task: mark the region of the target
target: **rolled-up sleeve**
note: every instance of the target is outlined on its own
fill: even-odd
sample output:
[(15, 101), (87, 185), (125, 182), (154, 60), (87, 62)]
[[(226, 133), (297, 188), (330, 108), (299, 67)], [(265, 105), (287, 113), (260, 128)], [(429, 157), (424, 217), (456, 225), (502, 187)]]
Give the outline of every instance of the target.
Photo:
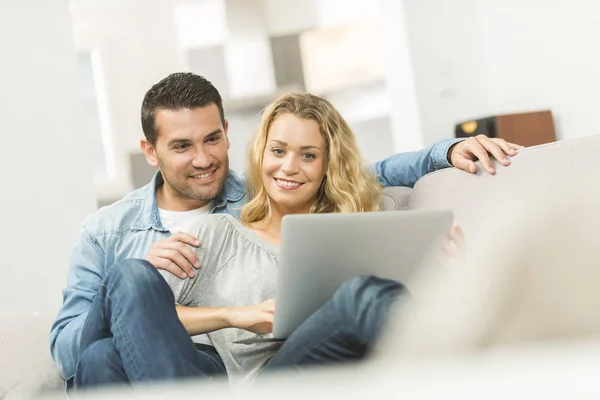
[(66, 290), (63, 290), (63, 304), (50, 332), (50, 351), (55, 363), (63, 377), (68, 378), (74, 375), (79, 355), (79, 346), (81, 331), (93, 300), (102, 283), (105, 257), (104, 253), (98, 242), (88, 234), (85, 228), (81, 227), (80, 236), (73, 249)]
[(431, 146), (419, 151), (399, 153), (374, 164), (373, 167), (380, 183), (386, 187), (393, 186), (400, 186), (413, 187), (418, 180), (427, 174), (434, 171), (452, 166), (448, 159), (448, 153), (451, 147), (464, 139), (445, 139), (435, 143)]

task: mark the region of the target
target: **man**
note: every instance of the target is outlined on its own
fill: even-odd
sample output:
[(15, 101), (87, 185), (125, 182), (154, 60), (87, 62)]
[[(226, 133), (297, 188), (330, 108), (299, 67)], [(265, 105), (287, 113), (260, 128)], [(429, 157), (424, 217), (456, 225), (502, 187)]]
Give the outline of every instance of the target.
[[(187, 245), (200, 246), (196, 239), (182, 232), (196, 216), (207, 213), (228, 213), (237, 217), (241, 206), (246, 202), (244, 180), (228, 168), (228, 123), (225, 118), (220, 95), (211, 83), (199, 76), (189, 73), (175, 73), (155, 84), (146, 94), (142, 106), (142, 126), (145, 136), (140, 145), (150, 165), (158, 167), (159, 171), (148, 185), (133, 192), (112, 205), (98, 210), (83, 222), (79, 238), (73, 250), (67, 287), (64, 291), (64, 304), (51, 330), (50, 344), (52, 356), (62, 375), (68, 378), (74, 375), (80, 355), (79, 348), (81, 333), (97, 292), (104, 283), (107, 268), (127, 258), (144, 258), (157, 268), (166, 270), (182, 278), (195, 276), (194, 270), (200, 267), (196, 255)], [(451, 139), (441, 141), (422, 151), (395, 155), (374, 165), (381, 184), (388, 186), (413, 186), (420, 177), (434, 170), (452, 166), (471, 172), (476, 170), (474, 161), (479, 159), (489, 173), (494, 173), (488, 152), (506, 165), (511, 164), (505, 154), (514, 155), (519, 147), (501, 140), (480, 136), (462, 141)], [(220, 363), (219, 356), (209, 347), (199, 345), (200, 351), (209, 355), (208, 363)], [(248, 315), (240, 321), (240, 326), (253, 323)]]

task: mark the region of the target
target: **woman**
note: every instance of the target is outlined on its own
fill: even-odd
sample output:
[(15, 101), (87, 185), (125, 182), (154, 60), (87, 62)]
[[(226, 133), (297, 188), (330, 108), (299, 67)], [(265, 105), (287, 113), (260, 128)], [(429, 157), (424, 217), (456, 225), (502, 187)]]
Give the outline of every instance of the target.
[[(253, 336), (253, 332), (269, 332), (272, 320), (274, 295), (282, 219), (285, 215), (303, 213), (375, 211), (379, 209), (382, 190), (374, 175), (365, 169), (352, 131), (336, 109), (327, 100), (308, 94), (292, 94), (281, 97), (265, 110), (262, 122), (250, 145), (248, 161), (249, 189), (252, 200), (242, 209), (241, 222), (228, 215), (211, 215), (198, 219), (191, 231), (203, 244), (198, 250), (200, 261), (203, 266), (194, 279), (183, 281), (164, 271), (163, 275), (173, 290), (178, 304), (196, 307), (225, 307), (224, 314), (203, 319), (204, 310), (179, 308), (179, 316), (190, 335), (207, 332), (217, 350), (225, 362), (230, 380), (253, 379), (278, 348), (278, 344), (244, 346), (233, 342)], [(255, 317), (243, 323), (236, 322), (236, 313), (240, 311)], [(362, 356), (368, 343), (359, 343), (358, 355), (353, 351), (352, 358)], [(293, 337), (281, 348), (295, 347)], [(399, 292), (399, 285), (389, 283), (394, 292)], [(250, 309), (240, 307), (265, 302)], [(233, 326), (244, 330), (219, 329)], [(300, 356), (290, 349), (290, 356)]]
[[(141, 381), (196, 376), (212, 376), (225, 371), (234, 386), (252, 382), (266, 366), (273, 368), (294, 367), (362, 358), (376, 338), (387, 314), (390, 303), (402, 293), (401, 284), (372, 277), (358, 277), (344, 284), (332, 299), (294, 332), (283, 345), (275, 344), (236, 345), (235, 341), (271, 331), (274, 308), (273, 300), (276, 280), (282, 217), (289, 214), (306, 213), (375, 211), (379, 208), (382, 190), (374, 175), (365, 169), (352, 131), (336, 109), (326, 100), (310, 94), (289, 94), (281, 97), (265, 110), (261, 124), (250, 144), (248, 170), (251, 200), (242, 210), (241, 222), (228, 215), (206, 215), (197, 220), (191, 230), (203, 244), (196, 250), (202, 266), (193, 279), (182, 280), (162, 270), (164, 281), (151, 265), (141, 260), (129, 260), (126, 268), (119, 268), (112, 278), (120, 283), (131, 281), (132, 286), (148, 288), (148, 293), (121, 300), (125, 305), (121, 314), (108, 316), (119, 354), (109, 356), (104, 366), (95, 368), (87, 362), (85, 370), (77, 372), (76, 383), (78, 387), (114, 381)], [(224, 363), (224, 367), (213, 354), (196, 350), (189, 336), (207, 332)], [(143, 327), (143, 338), (133, 337), (127, 328), (134, 317)], [(82, 334), (82, 348), (93, 345), (94, 337)], [(169, 288), (173, 291), (177, 308), (173, 308), (173, 296)]]

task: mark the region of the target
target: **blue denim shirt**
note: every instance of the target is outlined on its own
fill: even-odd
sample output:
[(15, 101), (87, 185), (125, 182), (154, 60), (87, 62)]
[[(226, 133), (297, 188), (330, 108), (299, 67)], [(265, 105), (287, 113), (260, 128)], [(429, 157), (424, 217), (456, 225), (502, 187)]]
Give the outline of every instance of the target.
[[(108, 267), (119, 261), (129, 258), (145, 258), (154, 242), (167, 238), (171, 233), (162, 226), (156, 201), (156, 188), (163, 184), (162, 176), (158, 173), (149, 184), (134, 191), (116, 203), (102, 208), (84, 220), (80, 228), (80, 233), (73, 249), (67, 283), (67, 288), (63, 290), (63, 305), (51, 329), (50, 336), (50, 348), (52, 356), (61, 374), (65, 377), (74, 376), (79, 354), (79, 343), (80, 333), (94, 297), (101, 285)], [(374, 168), (380, 182), (385, 186), (413, 186), (419, 178), (435, 170), (451, 166), (447, 159), (448, 149), (460, 140), (447, 138), (421, 151), (398, 154), (375, 164)], [(213, 213), (228, 213), (238, 218), (242, 207), (246, 202), (244, 179), (231, 170), (223, 190), (215, 200)]]

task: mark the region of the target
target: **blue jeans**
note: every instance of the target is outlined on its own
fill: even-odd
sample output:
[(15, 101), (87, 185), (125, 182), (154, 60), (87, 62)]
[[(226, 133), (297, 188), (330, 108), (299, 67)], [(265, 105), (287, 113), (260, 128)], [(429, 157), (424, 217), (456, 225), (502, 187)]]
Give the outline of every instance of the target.
[(207, 346), (199, 350), (181, 323), (176, 313), (174, 296), (166, 282), (150, 263), (143, 260), (130, 259), (112, 266), (105, 278), (100, 290), (94, 299), (82, 331), (80, 343), (80, 357), (77, 367), (74, 383), (75, 389), (109, 384), (170, 380), (178, 378), (206, 378), (225, 373), (225, 368), (221, 358), (212, 347)]
[[(222, 359), (214, 352), (197, 350), (177, 316), (172, 292), (166, 282), (151, 264), (143, 260), (130, 259), (112, 267), (93, 303), (81, 336), (80, 357), (75, 378), (75, 387), (79, 388), (117, 383), (168, 380), (179, 378), (206, 378), (225, 373)], [(314, 365), (321, 365), (362, 359), (375, 341), (386, 319), (391, 304), (402, 297), (404, 290), (400, 283), (373, 277), (356, 277), (344, 283), (331, 299), (300, 326), (286, 341), (265, 368), (265, 372), (289, 368), (298, 369)]]
[(383, 326), (386, 322), (390, 307), (394, 303), (407, 297), (403, 286), (397, 282), (372, 276), (357, 276), (343, 283), (332, 298), (294, 331), (264, 369), (263, 373), (284, 368), (299, 369), (310, 366), (323, 365), (360, 360), (364, 358), (378, 338)]

